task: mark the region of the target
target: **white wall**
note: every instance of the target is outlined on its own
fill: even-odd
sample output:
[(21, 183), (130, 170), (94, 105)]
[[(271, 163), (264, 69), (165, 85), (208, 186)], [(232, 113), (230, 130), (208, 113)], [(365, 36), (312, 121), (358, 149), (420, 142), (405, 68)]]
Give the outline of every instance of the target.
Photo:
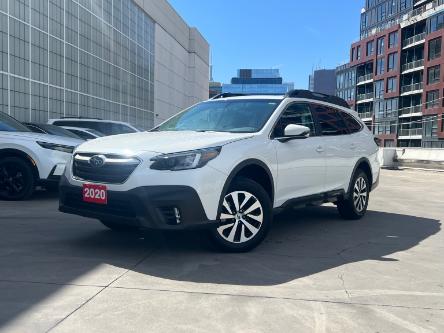
[(208, 99), (209, 89), (208, 85), (209, 79), (209, 45), (196, 28), (190, 28), (166, 0), (135, 0), (153, 19), (156, 23), (155, 28), (155, 64), (154, 111), (155, 115), (154, 119), (155, 125), (159, 123), (187, 107), (200, 101)]

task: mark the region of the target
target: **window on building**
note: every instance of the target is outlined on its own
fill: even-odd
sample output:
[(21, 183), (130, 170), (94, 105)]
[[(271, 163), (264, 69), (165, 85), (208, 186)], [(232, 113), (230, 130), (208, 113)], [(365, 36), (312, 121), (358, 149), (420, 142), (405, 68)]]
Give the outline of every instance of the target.
[(395, 143), (393, 139), (388, 139), (384, 140), (384, 147), (395, 147)]
[(391, 98), (386, 100), (385, 101), (385, 112), (384, 117), (397, 117), (398, 111), (398, 98)]
[(429, 33), (432, 32), (442, 29), (444, 26), (444, 13), (441, 13), (434, 16), (429, 19), (428, 27), (428, 31)]
[(440, 65), (436, 65), (438, 66), (435, 66), (428, 68), (428, 84), (432, 84), (440, 82)]
[(429, 108), (439, 107), (439, 90), (435, 90), (427, 92), (426, 97), (426, 106), (427, 110)]
[(385, 65), (384, 58), (379, 58), (381, 59), (377, 59), (376, 66), (376, 75), (379, 75), (384, 74), (385, 70)]
[(378, 80), (380, 81), (376, 81), (374, 85), (375, 89), (375, 98), (378, 99), (382, 99), (384, 95), (384, 80)]
[(384, 37), (380, 37), (382, 38), (378, 38), (377, 43), (377, 53), (378, 55), (382, 55), (384, 53), (385, 45), (385, 41)]
[(396, 31), (389, 34), (389, 48), (393, 48), (397, 46), (398, 44), (398, 32)]
[(361, 58), (361, 46), (357, 46), (357, 60), (360, 60)]
[(351, 53), (351, 61), (352, 63), (355, 59), (355, 48), (352, 48)]
[(435, 116), (428, 117), (424, 117), (423, 122), (424, 120), (424, 127), (423, 125), (424, 131), (424, 136), (430, 138), (437, 138), (438, 126), (438, 116), (435, 115)]
[(428, 59), (431, 60), (438, 58), (441, 56), (441, 50), (442, 38), (440, 37), (429, 41), (429, 48)]
[(365, 55), (370, 56), (374, 54), (374, 41), (371, 41), (367, 42), (367, 54)]
[(388, 55), (388, 60), (387, 71), (389, 72), (395, 70), (397, 65), (397, 52), (396, 52)]
[(397, 78), (395, 77), (391, 77), (387, 79), (387, 93), (391, 93), (396, 91), (397, 85)]

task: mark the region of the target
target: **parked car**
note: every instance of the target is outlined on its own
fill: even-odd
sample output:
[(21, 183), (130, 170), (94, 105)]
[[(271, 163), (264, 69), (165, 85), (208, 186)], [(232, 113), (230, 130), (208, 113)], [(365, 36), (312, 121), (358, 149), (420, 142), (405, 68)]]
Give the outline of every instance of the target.
[(62, 119), (50, 119), (47, 124), (51, 124), (64, 127), (72, 127), (81, 128), (92, 129), (104, 134), (105, 136), (121, 134), (140, 132), (137, 128), (127, 123), (118, 121), (105, 120), (89, 118), (64, 118)]
[(33, 123), (22, 123), (29, 129), (33, 132), (37, 133), (55, 135), (64, 137), (68, 137), (80, 140), (84, 140), (84, 139), (70, 131), (58, 126), (54, 125), (47, 124)]
[(61, 181), (60, 208), (62, 212), (99, 219), (104, 225), (114, 230), (149, 228), (173, 230), (195, 228), (207, 228), (210, 238), (225, 251), (246, 251), (255, 247), (265, 238), (272, 224), (273, 211), (296, 205), (335, 203), (341, 216), (346, 219), (361, 219), (367, 211), (370, 193), (378, 184), (380, 164), (373, 135), (345, 101), (337, 97), (296, 90), (284, 96), (249, 96), (227, 97), (223, 95), (216, 99), (196, 104), (164, 122), (152, 131), (104, 138), (82, 144), (74, 152), (72, 165), (68, 165)]
[(64, 126), (62, 128), (72, 133), (77, 136), (78, 136), (84, 140), (90, 140), (105, 136), (104, 134), (93, 129), (85, 128), (81, 128)]
[(50, 186), (58, 182), (67, 162), (71, 157), (73, 151), (76, 146), (84, 141), (72, 138), (44, 134), (40, 134), (32, 132), (25, 126), (13, 118), (0, 111), (0, 199), (7, 200), (23, 200), (31, 197), (37, 185)]

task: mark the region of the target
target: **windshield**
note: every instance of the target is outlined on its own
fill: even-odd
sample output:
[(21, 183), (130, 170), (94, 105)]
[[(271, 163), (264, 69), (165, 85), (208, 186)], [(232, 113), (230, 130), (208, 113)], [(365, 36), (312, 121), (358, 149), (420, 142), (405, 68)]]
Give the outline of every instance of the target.
[(154, 130), (159, 131), (209, 131), (222, 132), (245, 133), (250, 133), (259, 131), (270, 117), (281, 101), (276, 99), (248, 100), (242, 100), (210, 101), (198, 104), (188, 109), (163, 123)]
[(39, 128), (40, 127), (46, 131), (48, 132), (48, 134), (67, 137), (78, 139), (82, 139), (80, 137), (73, 133), (61, 127), (55, 125), (43, 124), (39, 124)]
[(0, 112), (0, 131), (13, 132), (31, 132), (27, 127), (19, 122), (13, 118), (2, 112)]

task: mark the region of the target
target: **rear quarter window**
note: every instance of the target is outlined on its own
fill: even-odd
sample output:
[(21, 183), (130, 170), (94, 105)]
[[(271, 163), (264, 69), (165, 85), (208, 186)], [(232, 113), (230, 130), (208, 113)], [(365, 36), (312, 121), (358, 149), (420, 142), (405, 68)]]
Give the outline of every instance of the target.
[(344, 119), (346, 125), (348, 129), (350, 134), (356, 133), (362, 130), (363, 126), (351, 115), (345, 112), (342, 112), (341, 110), (341, 114)]

